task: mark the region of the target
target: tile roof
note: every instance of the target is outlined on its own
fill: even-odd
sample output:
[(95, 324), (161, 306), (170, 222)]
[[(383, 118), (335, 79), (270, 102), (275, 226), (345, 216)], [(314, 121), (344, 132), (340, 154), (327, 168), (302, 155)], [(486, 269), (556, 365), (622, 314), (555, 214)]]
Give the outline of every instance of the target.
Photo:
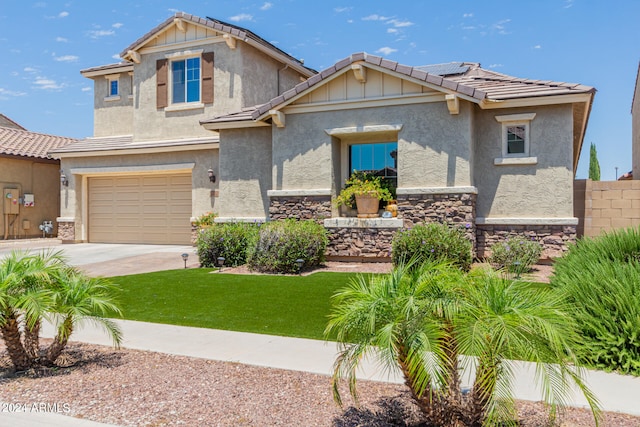
[[(594, 93), (595, 89), (591, 87), (572, 83), (525, 79), (518, 78), (483, 69), (476, 63), (455, 63), (416, 67), (408, 66), (373, 55), (362, 52), (353, 54), (296, 86), (257, 108), (253, 113), (253, 119), (256, 120), (271, 110), (285, 103), (303, 92), (327, 79), (345, 68), (350, 67), (352, 63), (361, 62), (392, 71), (427, 83), (433, 86), (442, 87), (445, 91), (467, 96), (480, 102), (486, 100), (498, 100), (578, 93)], [(447, 74), (456, 71), (455, 68), (468, 68), (460, 74)], [(442, 75), (437, 73), (447, 73)]]
[(53, 149), (64, 147), (72, 143), (77, 141), (77, 139), (31, 132), (21, 129), (10, 127), (0, 127), (0, 154), (5, 155), (28, 157), (47, 159), (51, 158), (47, 153)]
[(3, 114), (0, 113), (0, 126), (19, 129), (24, 130), (26, 130), (23, 126), (19, 125), (19, 124)]
[(203, 138), (194, 138), (174, 140), (134, 141), (132, 135), (124, 135), (126, 136), (103, 137), (87, 138), (51, 151), (52, 154), (83, 152), (95, 152), (121, 150), (130, 150), (169, 147), (177, 146), (196, 145), (215, 143), (219, 142), (219, 136), (214, 136)]
[(317, 71), (305, 66), (301, 61), (288, 54), (272, 44), (263, 39), (247, 29), (215, 19), (210, 17), (202, 18), (182, 12), (178, 12), (173, 15), (135, 41), (121, 52), (120, 56), (124, 58), (127, 54), (129, 50), (135, 50), (141, 47), (158, 32), (173, 24), (175, 18), (180, 19), (210, 28), (217, 31), (229, 34), (246, 42), (252, 42), (265, 48), (275, 54), (282, 57), (297, 69), (304, 72), (309, 75), (315, 74)]
[(106, 75), (108, 71), (113, 70), (118, 70), (122, 68), (129, 67), (133, 68), (133, 62), (123, 61), (122, 62), (93, 67), (81, 70), (80, 73), (84, 75), (90, 73), (88, 74), (95, 73), (99, 73), (104, 72)]

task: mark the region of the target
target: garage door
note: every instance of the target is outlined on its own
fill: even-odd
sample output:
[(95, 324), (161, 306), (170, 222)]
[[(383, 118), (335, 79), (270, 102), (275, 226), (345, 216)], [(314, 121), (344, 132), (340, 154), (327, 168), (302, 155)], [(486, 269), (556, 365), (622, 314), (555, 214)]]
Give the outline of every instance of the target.
[(192, 211), (191, 192), (191, 174), (174, 174), (172, 175), (146, 175), (88, 178), (89, 241), (97, 243), (135, 243), (158, 244), (189, 244), (191, 232), (190, 220)]

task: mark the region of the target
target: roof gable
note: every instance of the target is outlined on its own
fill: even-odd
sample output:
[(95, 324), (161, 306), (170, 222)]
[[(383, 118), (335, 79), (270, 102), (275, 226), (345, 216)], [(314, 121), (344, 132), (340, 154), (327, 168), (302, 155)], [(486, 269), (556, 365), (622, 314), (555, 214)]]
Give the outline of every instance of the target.
[(231, 45), (233, 40), (240, 40), (253, 46), (279, 61), (288, 65), (304, 75), (309, 77), (317, 72), (307, 67), (300, 61), (248, 30), (210, 17), (202, 18), (182, 12), (178, 12), (145, 34), (122, 51), (120, 55), (123, 59), (128, 61), (134, 59), (136, 53), (144, 48), (164, 45), (168, 46), (180, 43), (193, 42), (219, 36), (224, 36)]

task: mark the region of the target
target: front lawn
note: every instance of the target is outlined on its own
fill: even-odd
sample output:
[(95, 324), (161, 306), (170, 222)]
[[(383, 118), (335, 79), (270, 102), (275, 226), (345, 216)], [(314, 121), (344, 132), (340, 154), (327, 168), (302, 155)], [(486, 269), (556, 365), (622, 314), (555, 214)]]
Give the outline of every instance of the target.
[(125, 319), (131, 320), (178, 325), (317, 339), (323, 339), (323, 333), (331, 307), (330, 297), (339, 289), (345, 286), (355, 274), (326, 272), (303, 276), (242, 275), (218, 273), (210, 269), (182, 269), (110, 278), (115, 283), (120, 284), (122, 291), (118, 298)]

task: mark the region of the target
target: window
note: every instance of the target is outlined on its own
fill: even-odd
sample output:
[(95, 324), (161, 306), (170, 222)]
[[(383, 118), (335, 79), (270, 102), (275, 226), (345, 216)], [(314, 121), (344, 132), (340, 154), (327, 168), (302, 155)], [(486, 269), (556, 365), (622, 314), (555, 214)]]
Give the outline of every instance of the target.
[(349, 151), (349, 158), (350, 172), (357, 171), (363, 171), (387, 178), (397, 179), (397, 142), (387, 142), (385, 143), (355, 144), (350, 146)]
[(173, 104), (189, 102), (200, 102), (200, 57), (181, 60), (175, 60), (171, 62), (172, 102)]
[(502, 124), (502, 157), (494, 160), (494, 164), (498, 165), (529, 164), (537, 164), (537, 157), (530, 157), (530, 125), (535, 117), (536, 113), (528, 113), (526, 114), (517, 114), (500, 116), (496, 116), (495, 119)]
[(120, 99), (119, 74), (112, 74), (104, 77), (107, 79), (107, 91), (105, 101), (114, 101)]
[(109, 81), (109, 92), (108, 96), (116, 96), (119, 94), (118, 89), (118, 80), (113, 80)]

